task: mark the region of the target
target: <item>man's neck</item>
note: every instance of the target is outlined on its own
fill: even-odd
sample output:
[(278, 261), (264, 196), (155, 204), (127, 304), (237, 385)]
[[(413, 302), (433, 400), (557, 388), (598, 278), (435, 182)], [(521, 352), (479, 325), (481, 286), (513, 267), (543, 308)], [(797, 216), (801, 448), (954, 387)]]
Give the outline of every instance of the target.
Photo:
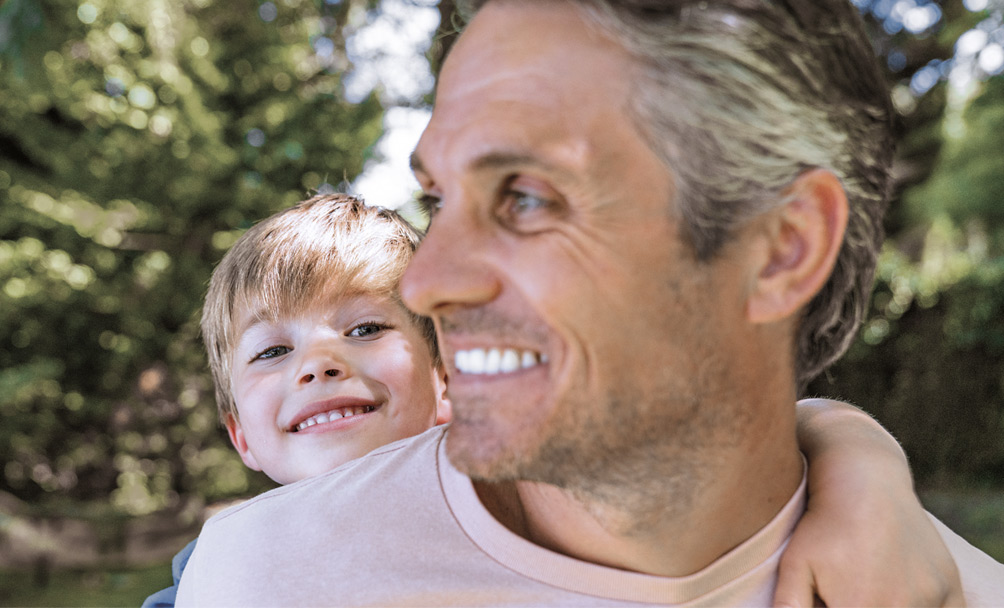
[[(765, 441), (753, 446), (737, 446), (715, 473), (714, 480), (683, 501), (673, 494), (682, 490), (667, 483), (663, 509), (646, 501), (620, 501), (614, 506), (574, 492), (543, 483), (522, 481), (493, 484), (475, 483), (479, 498), (497, 520), (516, 534), (544, 548), (585, 561), (615, 568), (660, 576), (685, 576), (699, 571), (753, 535), (767, 524), (793, 495), (802, 479), (804, 465), (791, 431), (791, 443), (781, 452)], [(621, 488), (625, 495), (637, 490), (651, 497), (654, 487), (641, 489)], [(639, 504), (635, 510), (624, 505)], [(653, 471), (653, 479), (658, 479), (658, 472)]]

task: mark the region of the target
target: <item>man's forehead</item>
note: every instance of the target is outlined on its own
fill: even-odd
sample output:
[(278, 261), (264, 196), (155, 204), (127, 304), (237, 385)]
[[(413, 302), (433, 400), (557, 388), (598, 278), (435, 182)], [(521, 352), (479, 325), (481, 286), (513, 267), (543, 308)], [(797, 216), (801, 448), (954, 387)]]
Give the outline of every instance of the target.
[[(629, 55), (620, 45), (601, 35), (583, 21), (576, 9), (563, 3), (529, 4), (531, 3), (491, 3), (476, 16), (451, 52), (442, 71), (432, 119), (411, 162), (414, 170), (426, 173), (426, 165), (443, 153), (443, 146), (455, 148), (462, 140), (466, 158), (464, 164), (479, 168), (518, 163), (520, 155), (539, 156), (549, 135), (567, 130), (571, 123), (581, 124), (609, 118), (612, 113), (622, 114), (627, 103)], [(573, 150), (561, 150), (560, 155), (582, 156), (582, 145)]]
[[(513, 86), (512, 78), (528, 79), (528, 86), (538, 86), (569, 80), (562, 77), (577, 74), (576, 68), (593, 67), (600, 70), (611, 65), (621, 68), (629, 56), (624, 48), (588, 21), (574, 4), (563, 2), (522, 3), (495, 1), (479, 11), (462, 34), (445, 61), (437, 90), (437, 105), (444, 97), (462, 96), (476, 90), (492, 87), (506, 88)], [(591, 82), (590, 86), (601, 86), (605, 83)]]

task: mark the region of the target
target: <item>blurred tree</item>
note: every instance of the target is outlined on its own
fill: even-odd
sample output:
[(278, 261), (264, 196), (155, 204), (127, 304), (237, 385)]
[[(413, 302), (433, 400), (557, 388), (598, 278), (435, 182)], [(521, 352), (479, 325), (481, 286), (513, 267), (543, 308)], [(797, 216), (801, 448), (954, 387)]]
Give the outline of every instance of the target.
[(349, 104), (342, 94), (342, 75), (350, 68), (343, 36), (376, 2), (285, 0), (281, 3), (142, 0), (8, 0), (0, 6), (0, 371), (0, 489), (36, 503), (108, 498), (122, 512), (145, 513), (177, 503), (179, 495), (198, 494), (212, 498), (262, 486), (262, 478), (248, 475), (218, 430), (196, 322), (212, 265), (249, 224), (316, 191), (328, 190), (359, 171), (381, 129), (382, 106), (373, 95)]
[[(218, 497), (263, 488), (263, 478), (248, 474), (218, 430), (196, 320), (211, 266), (250, 223), (317, 190), (333, 190), (360, 171), (382, 129), (382, 104), (423, 106), (427, 85), (407, 100), (360, 85), (351, 64), (383, 43), (349, 44), (359, 25), (385, 14), (390, 0), (295, 0), (225, 3), (208, 0), (6, 0), (0, 4), (0, 416), (0, 489), (39, 504), (108, 499), (123, 513), (143, 513), (176, 504), (183, 495)], [(812, 392), (851, 398), (875, 413), (903, 440), (922, 482), (962, 474), (1004, 486), (1004, 330), (1000, 322), (1004, 301), (1004, 214), (1000, 210), (1004, 156), (1002, 0), (853, 0), (866, 16), (876, 47), (885, 59), (899, 117), (898, 185), (870, 320), (847, 358), (811, 388)], [(453, 0), (404, 0), (437, 7), (441, 19), (426, 56), (437, 67), (457, 33)]]
[(870, 317), (847, 357), (810, 387), (810, 392), (852, 399), (876, 415), (903, 442), (920, 485), (974, 484), (1004, 488), (1004, 206), (1004, 2), (997, 0), (926, 2), (922, 0), (854, 0), (869, 18), (876, 44), (886, 57), (900, 124), (900, 142), (896, 174), (899, 180), (887, 224), (889, 236), (880, 264)]

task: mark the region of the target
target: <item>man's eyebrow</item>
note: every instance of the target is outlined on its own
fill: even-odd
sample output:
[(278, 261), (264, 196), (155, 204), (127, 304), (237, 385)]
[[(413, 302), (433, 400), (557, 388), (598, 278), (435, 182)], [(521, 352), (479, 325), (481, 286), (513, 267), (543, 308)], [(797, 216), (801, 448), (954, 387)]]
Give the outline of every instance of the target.
[[(536, 166), (550, 171), (562, 173), (566, 171), (550, 163), (544, 161), (536, 155), (520, 152), (511, 152), (500, 151), (485, 154), (476, 158), (469, 164), (468, 168), (473, 171), (500, 169), (523, 166)], [(424, 166), (416, 150), (410, 157), (410, 164), (412, 171), (426, 173)]]
[(542, 161), (539, 157), (529, 154), (517, 152), (492, 152), (476, 158), (470, 165), (471, 170), (483, 170), (502, 169), (519, 166), (534, 166), (554, 170), (555, 168), (549, 163)]

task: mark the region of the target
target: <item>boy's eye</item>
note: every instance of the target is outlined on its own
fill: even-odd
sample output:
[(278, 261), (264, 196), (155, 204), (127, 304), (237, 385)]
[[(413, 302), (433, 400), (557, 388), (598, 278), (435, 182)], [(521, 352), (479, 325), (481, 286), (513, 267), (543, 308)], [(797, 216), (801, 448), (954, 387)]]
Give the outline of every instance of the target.
[(293, 350), (286, 346), (278, 345), (276, 346), (272, 346), (259, 353), (253, 357), (252, 361), (275, 358), (287, 354)]
[(380, 323), (372, 322), (366, 322), (355, 326), (348, 332), (348, 336), (360, 338), (372, 337), (390, 328), (389, 326)]
[(421, 193), (417, 198), (417, 202), (421, 209), (428, 215), (430, 219), (435, 216), (442, 207), (442, 199), (433, 195), (425, 193)]

